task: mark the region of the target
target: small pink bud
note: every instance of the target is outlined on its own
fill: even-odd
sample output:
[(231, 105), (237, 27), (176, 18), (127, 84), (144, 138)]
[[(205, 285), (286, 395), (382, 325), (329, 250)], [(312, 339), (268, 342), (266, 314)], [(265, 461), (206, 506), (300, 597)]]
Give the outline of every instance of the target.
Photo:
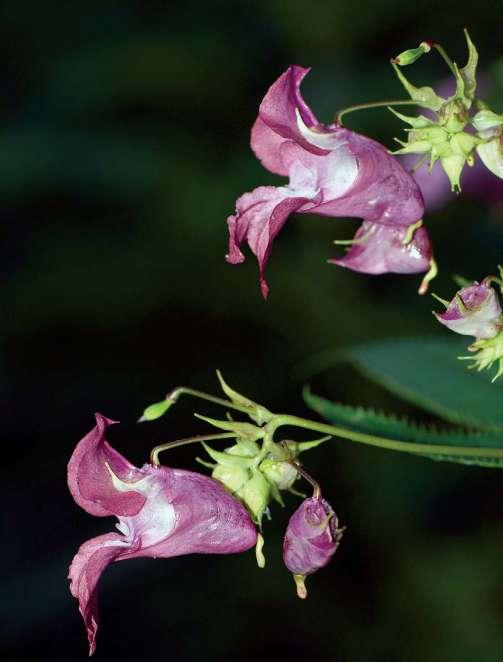
[(329, 503), (318, 495), (304, 500), (291, 517), (285, 535), (283, 549), (283, 557), (286, 567), (293, 573), (295, 582), (297, 586), (297, 593), (300, 598), (307, 598), (307, 591), (304, 584), (304, 580), (306, 576), (327, 565), (337, 548), (342, 537), (343, 529), (338, 527), (338, 519)]

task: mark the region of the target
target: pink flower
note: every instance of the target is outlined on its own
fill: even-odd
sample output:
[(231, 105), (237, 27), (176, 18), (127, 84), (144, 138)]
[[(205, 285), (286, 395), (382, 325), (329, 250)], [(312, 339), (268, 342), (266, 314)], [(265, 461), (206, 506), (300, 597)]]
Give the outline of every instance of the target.
[(481, 284), (475, 283), (459, 290), (447, 306), (447, 310), (443, 313), (433, 313), (439, 321), (451, 330), (462, 335), (469, 335), (474, 336), (478, 339), (487, 339), (495, 337), (503, 327), (502, 310), (495, 290), (483, 281)]
[[(333, 217), (355, 217), (365, 220), (365, 233), (372, 230), (368, 236), (368, 250), (358, 250), (359, 260), (352, 259), (352, 248), (347, 257), (333, 262), (364, 273), (382, 273), (386, 271), (401, 273), (416, 273), (428, 270), (431, 249), (426, 231), (413, 233), (409, 243), (403, 244), (397, 238), (405, 235), (406, 229), (421, 219), (424, 209), (421, 193), (413, 179), (396, 159), (379, 143), (337, 125), (321, 125), (302, 98), (299, 89), (302, 80), (309, 70), (292, 64), (269, 89), (260, 105), (259, 114), (251, 133), (251, 147), (268, 171), (290, 178), (287, 186), (263, 186), (241, 196), (236, 202), (236, 213), (228, 218), (229, 236), (228, 262), (235, 264), (245, 260), (240, 247), (245, 240), (258, 259), (262, 294), (267, 298), (268, 288), (264, 273), (274, 239), (291, 213), (312, 213)], [(358, 231), (357, 246), (362, 240), (362, 232)], [(378, 265), (373, 262), (375, 254), (379, 254)]]
[(285, 565), (293, 573), (299, 597), (303, 598), (307, 597), (304, 581), (306, 576), (327, 565), (337, 548), (342, 537), (343, 529), (338, 528), (338, 520), (333, 510), (327, 501), (318, 496), (314, 496), (304, 500), (291, 517), (285, 535), (283, 549), (283, 557)]
[(97, 584), (103, 571), (111, 562), (136, 557), (171, 557), (193, 553), (231, 553), (244, 551), (256, 544), (256, 530), (245, 508), (212, 479), (193, 472), (146, 464), (141, 468), (135, 467), (109, 445), (105, 438), (106, 427), (114, 422), (96, 413), (97, 426), (78, 443), (68, 465), (68, 485), (76, 503), (94, 516), (116, 516), (119, 521), (117, 528), (120, 533), (109, 533), (89, 540), (82, 545), (73, 560), (69, 570), (70, 590), (79, 602), (79, 606), (87, 631), (91, 655), (95, 649), (95, 640), (98, 623)]

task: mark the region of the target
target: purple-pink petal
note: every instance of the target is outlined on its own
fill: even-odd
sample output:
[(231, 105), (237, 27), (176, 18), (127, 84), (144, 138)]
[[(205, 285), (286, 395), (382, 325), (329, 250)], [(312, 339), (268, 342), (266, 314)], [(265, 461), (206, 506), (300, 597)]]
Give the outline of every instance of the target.
[(483, 339), (492, 338), (503, 328), (502, 311), (501, 305), (494, 289), (483, 282), (481, 284), (475, 283), (458, 291), (444, 313), (434, 313), (438, 321), (453, 331), (462, 335), (469, 335)]
[(72, 594), (79, 602), (79, 609), (85, 624), (89, 643), (89, 654), (92, 655), (95, 649), (95, 641), (98, 624), (98, 600), (97, 585), (100, 577), (105, 568), (119, 556), (128, 545), (121, 536), (115, 533), (109, 533), (89, 540), (82, 545), (73, 559), (69, 570), (70, 590)]
[(410, 175), (396, 158), (389, 154), (385, 147), (369, 138), (340, 127), (336, 127), (332, 130), (340, 136), (342, 142), (346, 142), (351, 153), (356, 158), (358, 165), (358, 176), (353, 185), (341, 196), (325, 201), (313, 208), (311, 212), (321, 215), (337, 217), (354, 217), (387, 225), (407, 227), (421, 219), (424, 211), (423, 199), (419, 188)]
[(119, 492), (114, 486), (110, 470), (119, 478), (127, 483), (133, 483), (141, 476), (141, 472), (110, 446), (104, 437), (107, 427), (116, 422), (96, 413), (96, 427), (81, 440), (74, 451), (68, 465), (68, 485), (71, 493), (77, 504), (91, 514), (97, 516), (120, 515), (134, 515), (139, 511), (145, 502), (145, 497), (135, 491), (132, 485), (130, 491)]
[[(292, 140), (314, 154), (325, 154), (325, 150), (314, 145), (303, 136), (299, 127), (298, 115), (306, 126), (319, 125), (316, 117), (309, 107), (304, 101), (300, 93), (300, 85), (304, 77), (309, 73), (310, 69), (295, 65), (291, 65), (271, 86), (267, 92), (259, 108), (259, 118), (275, 133), (286, 140)], [(260, 160), (262, 158), (261, 149), (270, 149), (266, 139), (263, 144), (255, 143), (254, 150)]]
[[(174, 516), (173, 526), (169, 534), (150, 545), (126, 553), (124, 557), (146, 556), (153, 557), (172, 557), (193, 553), (212, 554), (226, 554), (246, 551), (255, 545), (257, 536), (256, 530), (244, 506), (223, 488), (217, 481), (197, 473), (184, 470), (147, 466), (144, 471), (154, 477), (156, 482), (164, 485), (157, 497), (156, 507), (160, 509), (166, 505), (172, 507)], [(145, 529), (145, 523), (138, 524), (142, 515), (141, 510), (132, 528), (135, 535), (141, 537), (141, 529)]]
[(284, 163), (280, 153), (280, 148), (287, 140), (277, 133), (266, 124), (259, 115), (254, 124), (251, 131), (251, 139), (250, 143), (253, 151), (264, 167), (272, 173), (287, 177), (288, 175), (288, 168)]
[(267, 298), (269, 288), (264, 275), (266, 266), (269, 258), (273, 241), (291, 213), (298, 210), (308, 199), (300, 197), (291, 197), (291, 192), (284, 187), (278, 188), (269, 186), (267, 187), (259, 187), (250, 193), (246, 193), (238, 199), (236, 214), (228, 217), (229, 239), (229, 248), (226, 258), (229, 263), (234, 264), (242, 262), (244, 258), (239, 246), (246, 239), (252, 251), (256, 256), (259, 264), (260, 284), (263, 297)]
[(353, 244), (342, 258), (329, 260), (329, 262), (359, 272), (374, 275), (388, 273), (410, 274), (423, 272), (427, 270), (432, 254), (431, 243), (426, 229), (422, 226), (415, 231), (411, 240), (405, 245), (406, 229), (401, 227), (395, 227), (364, 221), (354, 236)]

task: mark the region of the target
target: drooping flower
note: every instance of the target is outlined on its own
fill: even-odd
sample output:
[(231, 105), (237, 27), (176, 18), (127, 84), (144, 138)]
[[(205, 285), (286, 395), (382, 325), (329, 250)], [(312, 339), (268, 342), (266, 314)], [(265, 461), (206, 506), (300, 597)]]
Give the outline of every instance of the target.
[(443, 324), (451, 330), (462, 335), (469, 335), (479, 339), (487, 339), (495, 337), (503, 327), (502, 309), (495, 291), (489, 284), (483, 281), (463, 288), (458, 291), (450, 303), (446, 302), (447, 310), (442, 313), (434, 313), (439, 322)]
[[(245, 259), (240, 247), (246, 240), (258, 260), (262, 295), (266, 298), (269, 290), (264, 274), (274, 240), (291, 213), (315, 213), (323, 216), (362, 218), (365, 222), (366, 245), (361, 230), (357, 234), (357, 246), (367, 245), (367, 251), (359, 250), (360, 259), (354, 260), (350, 251), (347, 257), (333, 262), (364, 273), (419, 273), (427, 270), (431, 256), (431, 248), (426, 231), (412, 233), (405, 238), (409, 226), (418, 226), (424, 210), (423, 200), (418, 186), (402, 166), (383, 146), (371, 139), (348, 130), (336, 124), (321, 125), (300, 95), (300, 84), (309, 70), (292, 64), (269, 89), (260, 105), (259, 114), (251, 133), (251, 147), (266, 169), (274, 173), (289, 178), (288, 186), (262, 186), (241, 196), (236, 202), (236, 213), (228, 218), (229, 238), (228, 263), (237, 264)], [(377, 267), (372, 260), (373, 254), (380, 254)], [(402, 232), (406, 241), (401, 244), (398, 238)]]
[(232, 553), (245, 551), (255, 545), (257, 536), (255, 528), (245, 508), (214, 480), (198, 473), (147, 464), (140, 468), (135, 467), (109, 445), (105, 438), (106, 428), (114, 422), (97, 413), (95, 428), (78, 443), (68, 465), (68, 485), (74, 499), (83, 509), (95, 516), (117, 516), (119, 533), (109, 533), (89, 540), (82, 545), (73, 560), (69, 570), (70, 590), (79, 602), (79, 608), (86, 626), (91, 655), (94, 651), (98, 619), (97, 586), (101, 574), (111, 562), (137, 557), (171, 557), (193, 553)]
[(293, 574), (297, 589), (297, 593), (300, 598), (307, 598), (307, 592), (304, 582), (306, 576), (327, 565), (335, 552), (341, 540), (343, 529), (338, 527), (338, 519), (329, 503), (316, 494), (312, 497), (305, 499), (299, 507), (290, 518), (285, 535), (283, 549), (283, 557), (285, 565)]

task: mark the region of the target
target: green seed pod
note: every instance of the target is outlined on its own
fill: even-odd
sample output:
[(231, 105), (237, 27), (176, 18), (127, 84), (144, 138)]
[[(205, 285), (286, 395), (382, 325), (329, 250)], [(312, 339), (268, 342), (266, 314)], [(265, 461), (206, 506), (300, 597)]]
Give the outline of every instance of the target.
[(260, 470), (270, 482), (277, 486), (278, 490), (285, 490), (291, 488), (298, 476), (298, 472), (296, 470), (289, 462), (275, 460), (267, 457), (260, 465)]
[(246, 506), (255, 521), (260, 527), (263, 515), (268, 506), (270, 499), (271, 489), (267, 480), (261, 472), (257, 470), (252, 470), (250, 479), (236, 492), (236, 496), (239, 497)]

